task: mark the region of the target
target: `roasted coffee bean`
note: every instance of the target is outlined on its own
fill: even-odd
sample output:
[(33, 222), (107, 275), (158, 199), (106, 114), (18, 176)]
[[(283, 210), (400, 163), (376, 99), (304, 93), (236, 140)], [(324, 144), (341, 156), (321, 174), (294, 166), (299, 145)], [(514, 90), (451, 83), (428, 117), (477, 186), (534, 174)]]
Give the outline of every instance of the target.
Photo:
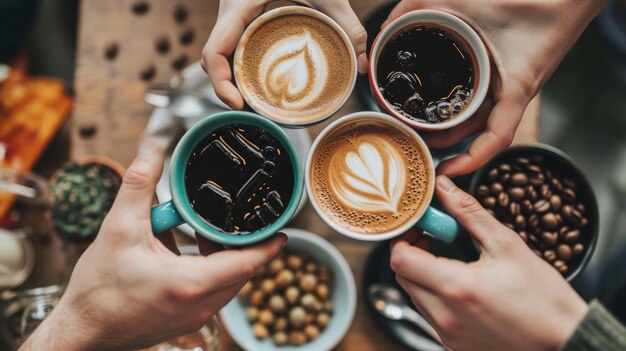
[(582, 213), (584, 213), (586, 208), (585, 208), (584, 204), (580, 203), (577, 203), (575, 206), (576, 209)]
[(524, 231), (519, 231), (518, 234), (521, 239), (526, 243), (528, 243), (528, 234)]
[(570, 218), (569, 219), (570, 222), (577, 226), (578, 226), (581, 224), (583, 216), (582, 215), (577, 209), (572, 209)]
[(563, 207), (562, 205), (561, 211), (560, 211), (564, 219), (568, 220), (571, 218), (573, 209), (571, 205), (564, 205)]
[(546, 231), (544, 231), (541, 236), (543, 242), (549, 247), (554, 247), (558, 241), (558, 237), (557, 233)]
[(555, 215), (556, 217), (558, 226), (560, 226), (563, 222), (562, 218), (560, 214), (556, 213)]
[(526, 221), (524, 216), (522, 215), (517, 215), (514, 222), (517, 229), (524, 229), (526, 226)]
[(501, 207), (505, 208), (508, 207), (510, 199), (509, 198), (508, 194), (504, 192), (501, 192), (498, 196), (498, 203)]
[(493, 183), (490, 188), (492, 194), (497, 196), (499, 194), (504, 190), (503, 185), (497, 182), (495, 183)]
[(538, 201), (534, 203), (533, 208), (537, 213), (542, 213), (547, 212), (550, 208), (550, 204), (547, 200), (543, 199), (542, 200), (538, 200)]
[(529, 171), (531, 175), (540, 174), (541, 172), (541, 168), (539, 166), (532, 164), (530, 165), (528, 165), (527, 170)]
[(533, 210), (533, 206), (531, 201), (527, 199), (521, 202), (520, 206), (523, 212), (527, 214), (531, 212)]
[(146, 14), (149, 10), (150, 8), (148, 3), (144, 1), (138, 1), (133, 4), (131, 9), (134, 14), (140, 16)]
[(542, 173), (538, 173), (536, 174), (532, 174), (529, 179), (530, 184), (537, 186), (539, 186), (543, 184), (545, 180), (545, 178), (543, 174)]
[(563, 201), (565, 201), (567, 203), (573, 203), (576, 199), (576, 195), (574, 191), (572, 189), (568, 188), (564, 188), (561, 194)]
[(569, 245), (565, 244), (559, 244), (557, 248), (557, 255), (560, 259), (564, 261), (568, 261), (571, 259), (572, 255), (572, 249)]
[(531, 243), (536, 245), (539, 241), (539, 240), (536, 235), (531, 233), (531, 234), (528, 235), (528, 239)]
[(566, 274), (568, 270), (568, 266), (567, 265), (564, 261), (560, 260), (556, 260), (553, 264), (553, 265), (562, 275)]
[(552, 178), (551, 181), (551, 185), (555, 191), (560, 191), (564, 188), (563, 187), (560, 181), (556, 178)]
[(511, 171), (511, 167), (508, 163), (504, 163), (499, 166), (499, 170), (503, 172), (509, 172)]
[(528, 182), (528, 177), (523, 173), (514, 173), (511, 177), (511, 179), (510, 180), (513, 185), (522, 187), (526, 185)]
[(559, 236), (562, 238), (564, 238), (566, 233), (568, 233), (570, 230), (571, 229), (567, 226), (562, 226), (559, 230)]
[(477, 190), (477, 193), (478, 197), (484, 197), (489, 195), (489, 191), (490, 191), (488, 186), (486, 185), (480, 185)]
[(536, 214), (532, 214), (529, 218), (528, 222), (529, 226), (529, 227), (533, 229), (538, 227), (539, 223), (539, 219), (537, 215)]
[(534, 189), (529, 192), (527, 192), (527, 196), (529, 200), (534, 201), (536, 201), (538, 198), (537, 192)]
[(152, 80), (155, 76), (156, 74), (156, 70), (155, 66), (151, 65), (140, 72), (140, 76), (139, 74), (141, 80), (148, 81)]
[(549, 200), (550, 204), (550, 209), (555, 212), (557, 212), (561, 209), (562, 201), (559, 195), (552, 195)]
[(557, 227), (558, 223), (557, 217), (552, 213), (547, 213), (541, 217), (541, 222), (543, 226), (547, 229), (554, 229)]
[(163, 55), (169, 52), (170, 50), (170, 42), (168, 38), (164, 36), (158, 39), (155, 43), (155, 49), (159, 54)]
[(513, 216), (515, 216), (520, 215), (521, 211), (519, 203), (515, 202), (511, 202), (509, 206), (509, 213)]
[(551, 263), (555, 261), (557, 257), (557, 255), (555, 251), (553, 250), (548, 250), (543, 253), (543, 258), (547, 261)]
[(572, 189), (576, 189), (577, 187), (577, 185), (572, 179), (568, 178), (564, 178), (563, 180), (563, 184), (567, 187)]
[(493, 197), (487, 197), (481, 200), (483, 206), (490, 209), (494, 208), (496, 203), (496, 199)]
[(107, 45), (104, 51), (104, 56), (107, 60), (112, 61), (118, 56), (119, 50), (119, 45), (116, 43), (109, 43), (111, 44)]
[(508, 191), (508, 193), (510, 197), (513, 201), (518, 201), (523, 199), (525, 194), (524, 189), (519, 187), (513, 187), (515, 188), (510, 188)]
[(525, 166), (529, 165), (530, 162), (528, 158), (523, 157), (519, 157), (515, 160), (516, 162), (516, 163), (520, 165)]
[(552, 194), (552, 192), (549, 185), (547, 184), (542, 184), (540, 189), (540, 193), (543, 198), (548, 199)]
[(499, 177), (499, 181), (504, 184), (508, 183), (510, 179), (510, 173), (504, 173)]
[(572, 251), (573, 255), (577, 256), (578, 255), (582, 254), (584, 251), (584, 245), (581, 243), (576, 243), (573, 247)]
[(492, 168), (488, 173), (488, 179), (491, 181), (496, 181), (498, 177), (499, 173), (497, 168)]
[(566, 243), (574, 244), (578, 242), (580, 238), (580, 231), (576, 229), (577, 230), (571, 230), (564, 235), (564, 241), (568, 242)]
[(588, 224), (588, 219), (585, 217), (584, 216), (581, 220), (580, 226), (583, 227), (587, 226)]

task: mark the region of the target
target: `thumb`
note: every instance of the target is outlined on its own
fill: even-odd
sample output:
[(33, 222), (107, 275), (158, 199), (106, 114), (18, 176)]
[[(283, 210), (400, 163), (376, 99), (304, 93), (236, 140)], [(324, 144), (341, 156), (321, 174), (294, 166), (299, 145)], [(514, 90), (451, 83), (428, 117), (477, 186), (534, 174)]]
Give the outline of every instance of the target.
[(514, 232), (499, 222), (480, 205), (477, 200), (459, 188), (446, 176), (441, 175), (436, 178), (436, 190), (438, 197), (442, 204), (449, 213), (458, 220), (461, 225), (469, 232), (479, 245), (483, 254), (490, 256), (495, 256), (503, 248), (508, 247), (513, 244), (517, 236)]
[(340, 25), (347, 34), (351, 41), (357, 57), (358, 71), (362, 74), (366, 73), (368, 69), (368, 64), (366, 51), (367, 39), (367, 33), (365, 29), (351, 7), (348, 1), (324, 1), (317, 7), (322, 11), (328, 15)]
[(144, 141), (140, 146), (138, 155), (126, 171), (119, 191), (111, 210), (111, 212), (124, 216), (131, 216), (136, 219), (142, 219), (149, 218), (150, 212), (153, 202), (156, 185), (161, 175), (163, 166), (164, 154), (164, 150), (158, 146), (148, 141)]

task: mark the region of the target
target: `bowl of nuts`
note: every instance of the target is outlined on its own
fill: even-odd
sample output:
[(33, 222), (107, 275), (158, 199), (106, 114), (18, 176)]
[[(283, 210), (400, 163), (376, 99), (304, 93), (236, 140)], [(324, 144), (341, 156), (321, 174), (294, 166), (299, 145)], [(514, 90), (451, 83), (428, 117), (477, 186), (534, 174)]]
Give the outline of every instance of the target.
[(563, 152), (551, 146), (540, 144), (514, 146), (503, 150), (473, 176), (470, 191), (488, 211), (502, 223), (517, 233), (533, 252), (549, 263), (570, 281), (582, 271), (592, 256), (598, 235), (599, 223), (598, 207), (594, 193), (590, 183), (579, 167)]
[(253, 279), (242, 288), (238, 296), (232, 300), (220, 312), (222, 323), (236, 343), (246, 350), (299, 350), (321, 351), (333, 349), (346, 334), (352, 322), (355, 313), (357, 300), (355, 279), (348, 264), (336, 247), (317, 235), (300, 229), (286, 228), (282, 230), (288, 237), (287, 245), (281, 254), (259, 270)]

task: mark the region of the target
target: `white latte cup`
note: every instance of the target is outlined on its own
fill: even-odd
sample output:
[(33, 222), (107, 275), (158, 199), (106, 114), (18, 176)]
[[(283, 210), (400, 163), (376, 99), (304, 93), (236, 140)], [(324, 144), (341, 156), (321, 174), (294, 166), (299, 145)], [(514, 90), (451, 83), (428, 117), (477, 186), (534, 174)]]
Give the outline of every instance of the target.
[[(400, 235), (416, 225), (433, 236), (445, 242), (453, 242), (458, 235), (460, 228), (455, 219), (430, 205), (434, 192), (435, 179), (434, 164), (428, 148), (417, 132), (389, 115), (376, 112), (358, 112), (343, 117), (328, 125), (315, 140), (307, 158), (305, 173), (305, 186), (310, 200), (316, 212), (334, 230), (348, 237), (365, 241), (376, 241), (387, 240)], [(400, 198), (407, 199), (406, 194), (410, 186), (415, 186), (417, 182), (406, 183), (400, 187), (401, 196), (395, 187), (413, 174), (426, 184), (419, 183), (422, 189), (412, 191), (413, 200), (420, 201), (416, 209), (392, 229), (368, 233), (354, 229), (360, 226), (337, 219), (335, 215), (338, 211), (353, 212), (365, 216), (386, 211), (386, 204), (390, 205), (388, 213), (378, 218), (388, 218), (403, 211), (408, 207)], [(412, 143), (410, 148), (402, 149), (407, 143), (390, 147), (382, 137), (372, 141), (371, 135), (359, 139), (357, 129), (362, 126), (389, 129), (405, 137)], [(322, 180), (326, 191), (315, 185), (320, 176), (312, 174), (316, 172), (323, 173), (327, 171), (316, 162), (320, 150), (321, 159), (328, 161), (328, 172), (332, 171), (333, 157), (339, 157), (339, 163), (348, 166), (339, 172), (340, 178), (352, 183), (337, 191), (340, 180), (334, 186), (331, 181)], [(409, 173), (408, 166), (413, 163), (400, 159), (408, 159), (407, 152), (397, 150), (418, 150), (421, 155), (424, 170), (419, 173)], [(350, 139), (348, 149), (354, 150), (346, 152), (335, 152), (325, 148), (324, 144), (338, 140), (337, 136), (346, 132)], [(349, 199), (351, 195), (340, 197), (340, 191), (353, 193), (353, 202)], [(391, 174), (390, 169), (398, 169), (403, 175)], [(324, 203), (322, 197), (334, 199)], [(376, 202), (370, 199), (384, 199)], [(418, 200), (414, 194), (420, 193)], [(316, 190), (324, 195), (316, 194)], [(365, 221), (362, 226), (368, 226)], [(371, 214), (366, 211), (372, 209)], [(361, 211), (356, 208), (366, 209)]]

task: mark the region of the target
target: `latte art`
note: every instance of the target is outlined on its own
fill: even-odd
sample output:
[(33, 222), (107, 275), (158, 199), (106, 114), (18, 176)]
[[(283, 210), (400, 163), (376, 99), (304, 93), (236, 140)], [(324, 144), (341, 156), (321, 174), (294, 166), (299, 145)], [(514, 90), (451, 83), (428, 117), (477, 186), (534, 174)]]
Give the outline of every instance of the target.
[(357, 211), (370, 212), (387, 212), (394, 214), (399, 213), (402, 198), (406, 183), (407, 164), (403, 157), (390, 141), (378, 138), (361, 138), (353, 140), (354, 144), (349, 144), (342, 150), (338, 149), (330, 161), (329, 174), (330, 186), (339, 201), (345, 206)]
[(314, 40), (309, 32), (305, 32), (302, 36), (297, 36), (284, 39), (278, 42), (267, 50), (259, 66), (259, 75), (262, 88), (266, 95), (272, 98), (276, 105), (291, 109), (305, 108), (320, 96), (326, 83), (328, 68), (324, 52), (319, 43)]

